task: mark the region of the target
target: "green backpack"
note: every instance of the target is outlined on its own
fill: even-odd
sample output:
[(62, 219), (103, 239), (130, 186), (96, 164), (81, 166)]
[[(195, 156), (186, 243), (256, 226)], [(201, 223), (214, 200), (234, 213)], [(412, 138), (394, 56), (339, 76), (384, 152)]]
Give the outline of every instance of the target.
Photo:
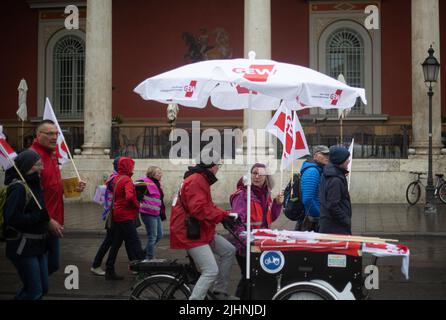
[[(5, 235), (6, 227), (4, 219), (4, 207), (6, 203), (8, 187), (4, 187), (0, 188), (0, 241), (5, 241)], [(27, 206), (31, 198), (31, 196), (29, 190), (25, 183), (19, 180), (17, 180), (10, 184), (10, 186), (16, 183), (20, 183), (21, 184), (25, 187), (26, 191), (26, 197), (25, 208)]]

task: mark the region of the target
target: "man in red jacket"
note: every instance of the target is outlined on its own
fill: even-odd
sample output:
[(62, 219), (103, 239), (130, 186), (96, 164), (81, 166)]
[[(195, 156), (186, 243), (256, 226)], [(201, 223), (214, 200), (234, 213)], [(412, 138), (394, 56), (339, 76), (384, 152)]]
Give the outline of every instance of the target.
[[(39, 154), (44, 165), (44, 169), (41, 175), (41, 182), (44, 193), (44, 201), (50, 217), (50, 221), (49, 226), (50, 236), (48, 240), (49, 247), (48, 252), (48, 271), (50, 275), (59, 269), (60, 249), (60, 240), (63, 236), (64, 224), (63, 186), (59, 164), (56, 152), (57, 144), (57, 140), (60, 133), (52, 120), (44, 120), (38, 126), (36, 132), (36, 138), (33, 142), (31, 148)], [(77, 190), (82, 193), (86, 186), (85, 182), (80, 181)]]
[(112, 214), (113, 221), (111, 231), (112, 243), (106, 263), (106, 280), (121, 280), (125, 278), (116, 275), (114, 266), (116, 258), (123, 241), (125, 241), (126, 245), (127, 254), (130, 260), (142, 260), (145, 256), (136, 228), (135, 221), (138, 217), (140, 205), (137, 199), (135, 187), (131, 178), (133, 174), (134, 164), (134, 160), (126, 157), (121, 157), (118, 162), (118, 176), (115, 177), (112, 184), (113, 188), (113, 210), (110, 210), (109, 214)]
[[(229, 241), (215, 233), (216, 226), (230, 213), (214, 205), (209, 187), (217, 181), (215, 175), (218, 171), (220, 165), (213, 163), (209, 164), (201, 163), (194, 167), (189, 167), (189, 171), (185, 173), (184, 180), (176, 201), (173, 206), (170, 221), (170, 241), (172, 249), (186, 249), (189, 255), (201, 271), (201, 275), (194, 288), (190, 300), (204, 300), (209, 289), (215, 284), (213, 289), (216, 297), (220, 299), (233, 299), (227, 293), (228, 281), (235, 256), (235, 248)], [(186, 220), (189, 216), (195, 217), (200, 222), (200, 239), (187, 239)], [(221, 257), (218, 266), (214, 254), (214, 253)]]

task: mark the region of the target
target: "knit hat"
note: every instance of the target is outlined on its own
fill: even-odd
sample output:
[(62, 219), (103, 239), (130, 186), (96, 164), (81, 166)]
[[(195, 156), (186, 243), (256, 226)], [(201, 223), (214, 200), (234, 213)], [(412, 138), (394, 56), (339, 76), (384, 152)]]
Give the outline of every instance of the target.
[(332, 164), (339, 165), (340, 165), (346, 161), (350, 156), (350, 153), (346, 148), (342, 147), (332, 146), (330, 149), (329, 160)]
[(28, 149), (19, 154), (14, 160), (17, 167), (20, 171), (22, 175), (26, 175), (29, 170), (39, 161), (40, 157), (35, 151)]

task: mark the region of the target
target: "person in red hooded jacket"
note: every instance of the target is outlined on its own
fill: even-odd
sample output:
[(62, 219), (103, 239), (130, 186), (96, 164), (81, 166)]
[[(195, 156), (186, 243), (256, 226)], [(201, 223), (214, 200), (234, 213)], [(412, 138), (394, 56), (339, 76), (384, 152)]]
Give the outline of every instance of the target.
[[(220, 166), (214, 163), (206, 164), (201, 162), (196, 167), (190, 167), (184, 176), (184, 180), (173, 206), (170, 219), (170, 241), (172, 249), (186, 249), (190, 257), (201, 271), (201, 275), (192, 292), (189, 300), (204, 300), (208, 291), (213, 285), (214, 295), (220, 299), (232, 299), (227, 293), (228, 281), (235, 256), (235, 247), (224, 238), (216, 233), (216, 225), (222, 221), (230, 213), (214, 205), (212, 200), (210, 186), (218, 180), (215, 176)], [(186, 220), (189, 216), (195, 217), (200, 222), (200, 239), (189, 239), (187, 235)], [(220, 257), (218, 266), (215, 258), (214, 253)]]
[(137, 232), (135, 221), (138, 217), (140, 205), (137, 199), (135, 187), (131, 178), (133, 174), (134, 164), (134, 160), (126, 157), (121, 157), (118, 162), (118, 176), (115, 177), (112, 184), (114, 194), (113, 199), (113, 209), (110, 213), (113, 221), (111, 229), (112, 244), (109, 253), (106, 264), (106, 272), (105, 276), (107, 280), (122, 280), (124, 278), (116, 274), (114, 266), (116, 258), (123, 241), (125, 241), (126, 245), (127, 254), (130, 260), (140, 260), (144, 259), (144, 253)]

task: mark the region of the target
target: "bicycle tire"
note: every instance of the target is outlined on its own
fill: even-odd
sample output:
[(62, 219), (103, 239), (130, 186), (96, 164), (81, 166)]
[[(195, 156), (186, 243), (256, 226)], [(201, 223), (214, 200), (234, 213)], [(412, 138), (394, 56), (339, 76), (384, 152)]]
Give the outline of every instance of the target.
[(414, 181), (409, 184), (406, 190), (406, 198), (407, 202), (411, 205), (415, 205), (419, 200), (421, 196), (421, 189), (420, 185), (418, 181)]
[(441, 201), (445, 204), (446, 204), (446, 182), (443, 182), (438, 189), (438, 196)]
[(311, 284), (302, 284), (296, 283), (296, 284), (284, 289), (283, 291), (278, 293), (273, 299), (276, 300), (335, 300), (335, 297), (326, 290), (323, 289), (319, 286)]
[[(188, 300), (191, 294), (190, 288), (184, 283), (180, 285), (178, 280), (174, 276), (166, 274), (156, 274), (148, 277), (136, 284), (132, 291), (130, 296), (130, 300)], [(175, 288), (174, 292), (168, 292), (168, 290), (173, 290), (171, 289)]]

